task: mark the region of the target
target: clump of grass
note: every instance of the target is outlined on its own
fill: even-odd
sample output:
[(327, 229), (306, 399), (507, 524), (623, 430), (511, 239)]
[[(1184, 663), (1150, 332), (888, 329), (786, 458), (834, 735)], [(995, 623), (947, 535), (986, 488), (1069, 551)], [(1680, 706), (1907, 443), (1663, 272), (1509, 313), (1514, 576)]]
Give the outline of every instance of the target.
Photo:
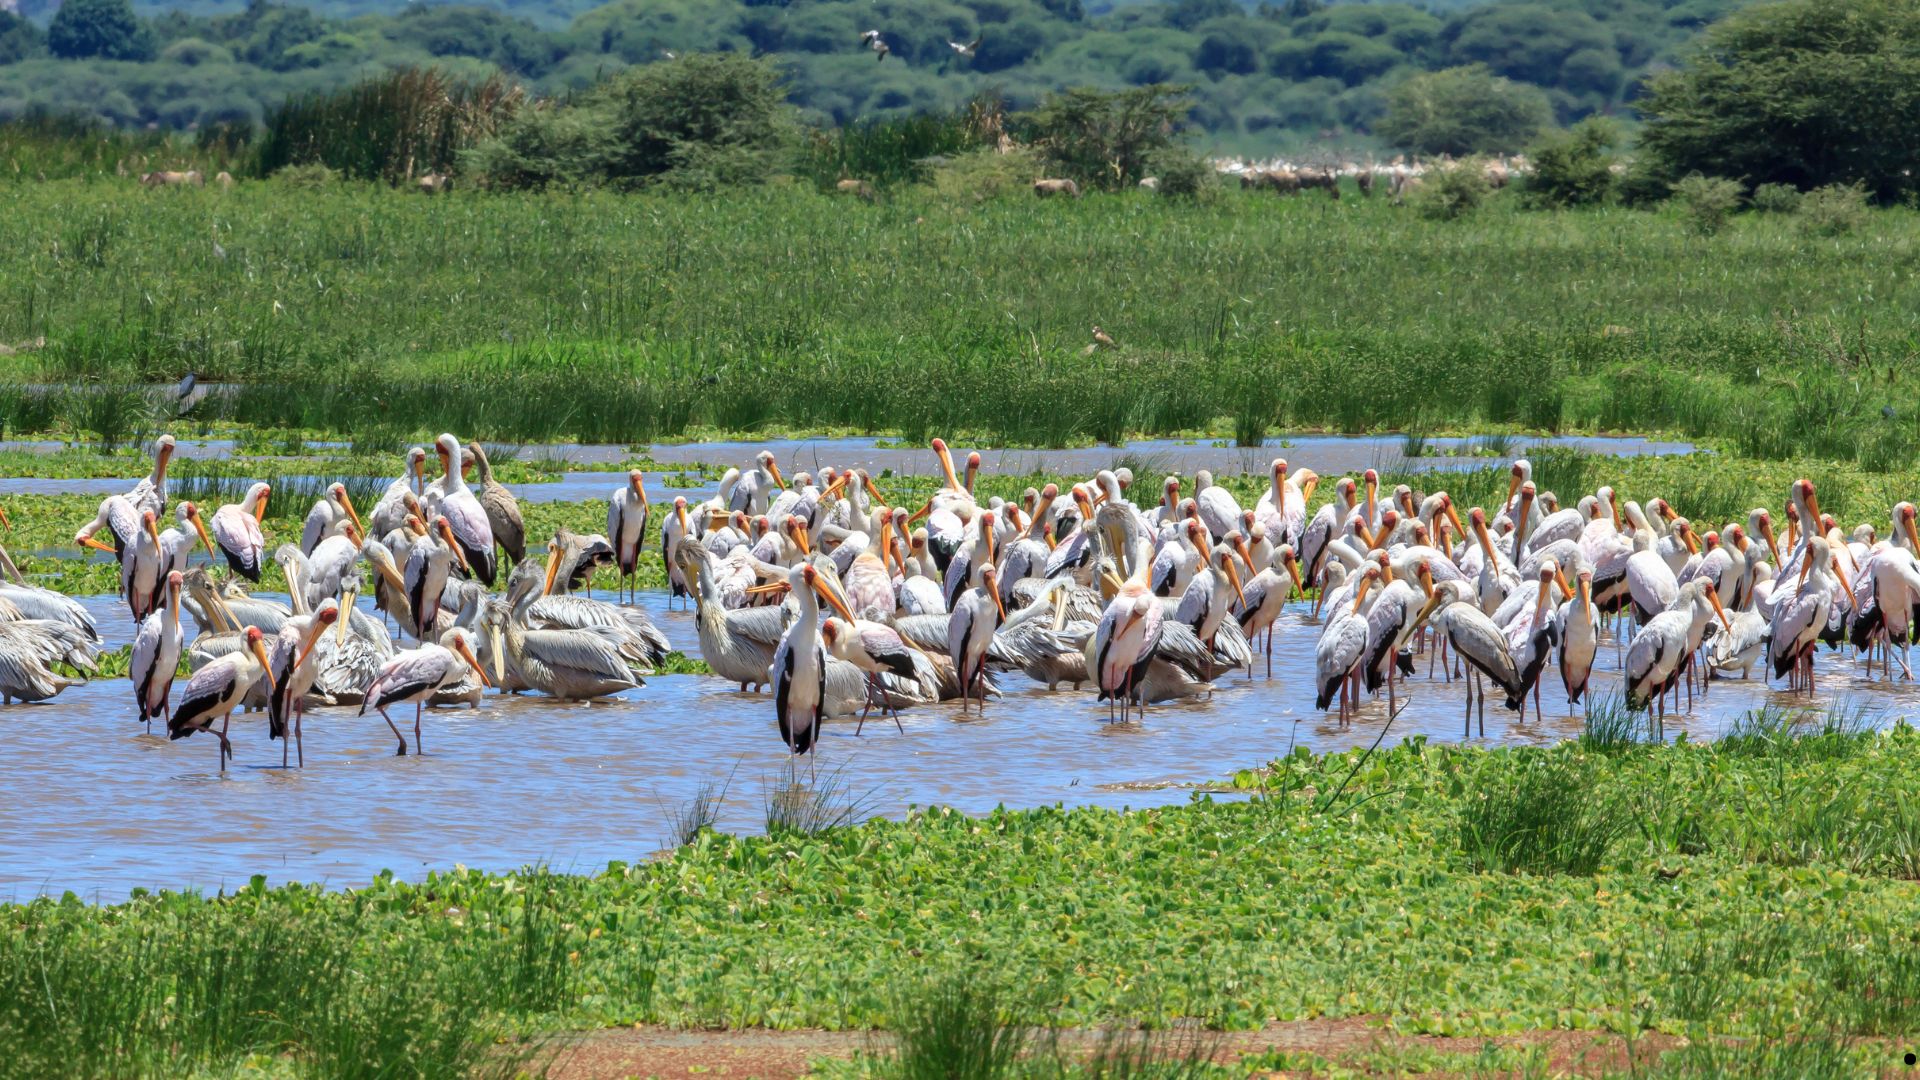
[(1484, 456), (1499, 458), (1507, 457), (1513, 452), (1515, 445), (1514, 437), (1510, 433), (1499, 432), (1482, 436), (1477, 441), (1477, 453)]
[(944, 974), (895, 990), (888, 1028), (896, 1041), (893, 1056), (883, 1065), (882, 1073), (897, 1080), (993, 1080), (1024, 1075), (1021, 1061), (1032, 1045), (1026, 1029), (1008, 1022), (1012, 1004), (989, 976), (979, 972)]
[(1769, 704), (1742, 714), (1713, 745), (1717, 752), (1734, 757), (1789, 757), (1803, 759), (1827, 759), (1848, 756), (1862, 750), (1879, 725), (1881, 713), (1866, 702), (1841, 699), (1820, 712)]
[[(298, 909), (253, 903), (263, 892), (257, 882), (241, 895), (182, 920), (141, 919), (137, 932), (87, 917), (83, 905), (42, 901), (14, 910), (0, 937), (0, 1016), (0, 1042), (8, 1047), (8, 1075), (26, 1078), (86, 1075), (174, 1075), (224, 1072), (257, 1055), (286, 1056), (321, 1075), (351, 1077), (411, 1074), (509, 1077), (528, 1066), (538, 1047), (497, 1045), (502, 1030), (488, 1006), (502, 969), (491, 958), (523, 948), (525, 928), (509, 927), (496, 934), (460, 933), (452, 944), (417, 934), (397, 934), (405, 917), (371, 907), (329, 905)], [(176, 900), (162, 897), (141, 903), (165, 907)]]
[(1827, 1035), (1788, 1034), (1776, 1039), (1729, 1041), (1705, 1039), (1665, 1054), (1647, 1068), (1634, 1070), (1630, 1075), (1651, 1080), (1852, 1080), (1870, 1074), (1847, 1041)]
[(668, 818), (670, 832), (665, 846), (678, 848), (692, 843), (704, 832), (712, 829), (717, 820), (734, 775), (731, 771), (726, 781), (717, 786), (710, 782), (702, 782), (692, 797), (669, 811)]
[(1401, 454), (1403, 458), (1410, 459), (1428, 456), (1431, 451), (1430, 436), (1422, 431), (1408, 431), (1403, 434)]
[(1474, 868), (1485, 871), (1588, 875), (1598, 870), (1614, 841), (1632, 825), (1624, 810), (1601, 796), (1595, 771), (1571, 754), (1523, 752), (1525, 764), (1487, 776), (1466, 801), (1458, 825), (1460, 846)]
[(1614, 754), (1645, 745), (1641, 718), (1630, 711), (1621, 695), (1613, 693), (1603, 696), (1589, 696), (1583, 720), (1583, 729), (1578, 741), (1582, 750), (1605, 754)]
[(1689, 944), (1677, 944), (1672, 938), (1664, 942), (1657, 960), (1666, 988), (1659, 993), (1666, 1011), (1689, 1022), (1706, 1022), (1737, 1007), (1750, 981), (1771, 974), (1795, 955), (1793, 936), (1780, 918), (1763, 913), (1748, 913), (1737, 918), (1732, 925), (1704, 931)]
[(833, 830), (855, 825), (870, 814), (874, 806), (873, 791), (855, 792), (844, 779), (845, 764), (820, 777), (803, 779), (803, 772), (811, 774), (812, 762), (802, 764), (797, 756), (783, 765), (781, 775), (764, 790), (764, 821), (767, 834), (814, 836)]

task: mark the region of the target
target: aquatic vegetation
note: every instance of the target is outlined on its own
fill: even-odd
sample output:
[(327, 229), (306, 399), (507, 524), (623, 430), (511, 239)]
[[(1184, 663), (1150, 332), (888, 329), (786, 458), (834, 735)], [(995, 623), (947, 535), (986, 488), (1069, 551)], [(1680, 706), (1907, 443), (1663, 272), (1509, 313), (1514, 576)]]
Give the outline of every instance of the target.
[[(1547, 1029), (1686, 1032), (1694, 1036), (1808, 1036), (1854, 1054), (1854, 1039), (1920, 1031), (1911, 867), (1861, 855), (1856, 834), (1805, 830), (1795, 800), (1857, 788), (1884, 804), (1920, 798), (1920, 733), (1898, 726), (1844, 756), (1758, 757), (1687, 743), (1597, 755), (1572, 742), (1551, 750), (1477, 750), (1410, 742), (1372, 754), (1334, 810), (1306, 796), (1340, 784), (1359, 754), (1291, 755), (1238, 782), (1273, 797), (1133, 812), (1048, 808), (972, 817), (936, 808), (890, 819), (738, 838), (703, 831), (670, 855), (590, 874), (446, 872), (412, 884), (386, 876), (347, 892), (254, 884), (230, 896), (144, 895), (111, 907), (51, 899), (0, 907), (0, 1037), (24, 1076), (220, 1070), (251, 1053), (283, 1054), (303, 1073), (334, 1075), (357, 1038), (372, 1062), (410, 1053), (470, 1066), (543, 1048), (496, 1041), (501, 1034), (648, 1020), (685, 1025), (876, 1027), (915, 1034), (927, 1061), (996, 1061), (1005, 1027), (1167, 1024), (1183, 1016), (1232, 1030), (1284, 1019), (1385, 1016), (1400, 1033), (1486, 1035)], [(1462, 819), (1487, 813), (1488, 792), (1510, 804), (1499, 819), (1524, 825), (1485, 868), (1462, 843)], [(1578, 794), (1650, 819), (1643, 829), (1567, 828), (1561, 806)], [(1672, 1075), (1725, 1075), (1748, 1057), (1693, 1054)], [(1672, 846), (1678, 817), (1692, 818), (1699, 843)], [(866, 1067), (888, 1076), (896, 1065), (880, 1046)], [(1774, 838), (1791, 834), (1800, 844), (1783, 860)], [(204, 1018), (189, 1031), (171, 1025), (179, 1014)]]

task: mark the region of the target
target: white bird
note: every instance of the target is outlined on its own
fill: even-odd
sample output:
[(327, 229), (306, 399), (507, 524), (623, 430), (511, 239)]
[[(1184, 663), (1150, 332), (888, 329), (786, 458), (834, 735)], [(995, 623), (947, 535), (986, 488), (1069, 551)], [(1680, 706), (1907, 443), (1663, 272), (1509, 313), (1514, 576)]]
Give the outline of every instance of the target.
[(10, 603), (17, 609), (19, 617), (26, 620), (54, 622), (67, 626), (89, 642), (99, 642), (99, 634), (92, 614), (77, 600), (55, 590), (29, 584), (4, 547), (0, 545), (0, 569), (6, 574), (6, 580), (0, 580), (0, 604)]
[(134, 689), (139, 718), (145, 722), (150, 733), (153, 718), (170, 719), (169, 698), (183, 646), (183, 633), (178, 619), (183, 577), (179, 571), (168, 573), (164, 600), (161, 607), (143, 620), (136, 635), (131, 655), (129, 673)]
[(408, 604), (413, 616), (417, 640), (426, 641), (432, 637), (441, 604), (441, 599), (455, 561), (467, 568), (467, 555), (459, 544), (448, 519), (442, 516), (434, 519), (433, 530), (437, 535), (420, 537), (409, 547), (407, 561), (402, 576)]
[(1304, 595), (1305, 590), (1297, 560), (1290, 546), (1282, 545), (1273, 555), (1268, 566), (1257, 574), (1246, 586), (1237, 615), (1243, 634), (1251, 641), (1266, 633), (1267, 674), (1270, 679), (1272, 672), (1272, 629), (1290, 596), (1296, 594)]
[(1556, 612), (1556, 627), (1559, 644), (1558, 659), (1559, 669), (1568, 697), (1569, 711), (1585, 697), (1598, 644), (1596, 614), (1591, 600), (1592, 572), (1588, 568), (1578, 571), (1576, 595), (1563, 603)]
[(979, 584), (960, 595), (950, 611), (948, 625), (948, 655), (956, 670), (964, 713), (969, 698), (976, 700), (983, 712), (986, 693), (985, 660), (995, 632), (1007, 616), (1000, 597), (996, 568), (990, 563), (983, 567)]
[(462, 681), (470, 670), (484, 688), (492, 685), (473, 651), (473, 633), (462, 626), (447, 630), (440, 644), (426, 643), (417, 648), (396, 653), (383, 665), (366, 691), (358, 715), (363, 716), (369, 707), (374, 708), (388, 723), (398, 742), (397, 756), (404, 756), (408, 750), (405, 740), (387, 712), (389, 706), (411, 702), (416, 704), (415, 753), (424, 753), (421, 735), (421, 714), (424, 703), (438, 691)]
[(1528, 608), (1511, 619), (1504, 628), (1509, 652), (1519, 676), (1521, 695), (1519, 720), (1525, 722), (1525, 694), (1531, 690), (1535, 699), (1536, 723), (1539, 719), (1538, 683), (1557, 638), (1557, 626), (1552, 614), (1552, 592), (1557, 580), (1563, 581), (1555, 564), (1549, 559), (1539, 568), (1534, 597)]
[(1175, 539), (1163, 545), (1154, 556), (1148, 580), (1150, 591), (1157, 596), (1181, 596), (1196, 572), (1206, 561), (1206, 527), (1197, 519), (1190, 518), (1185, 520)]
[(343, 523), (348, 521), (357, 529), (363, 530), (364, 526), (353, 506), (344, 484), (336, 482), (329, 485), (310, 510), (304, 521), (299, 549), (302, 554), (311, 556), (315, 548), (327, 537), (338, 535)]
[(1316, 645), (1315, 663), (1316, 709), (1325, 710), (1339, 696), (1339, 723), (1343, 728), (1350, 723), (1352, 713), (1357, 706), (1355, 676), (1366, 657), (1368, 638), (1368, 622), (1362, 608), (1370, 588), (1379, 580), (1380, 572), (1377, 566), (1369, 564), (1355, 581), (1351, 605), (1344, 603), (1329, 608), (1328, 620)]
[(741, 691), (768, 684), (773, 658), (787, 628), (789, 608), (785, 606), (727, 608), (712, 574), (711, 556), (692, 541), (683, 541), (676, 551), (677, 559), (693, 583), (696, 604), (695, 623), (702, 657), (719, 678), (739, 684)]
[(1238, 531), (1242, 510), (1230, 492), (1216, 485), (1210, 471), (1201, 468), (1195, 475), (1195, 500), (1201, 522), (1205, 525), (1214, 543), (1221, 543), (1229, 535)]
[(429, 516), (437, 515), (447, 518), (456, 545), (463, 555), (462, 568), (490, 587), (495, 583), (497, 572), (496, 552), (492, 529), (486, 512), (479, 499), (467, 485), (461, 473), (462, 449), (458, 439), (450, 433), (442, 433), (436, 441), (436, 451), (443, 465), (443, 476), (421, 501)]
[[(76, 532), (74, 541), (77, 546), (90, 547), (119, 558), (125, 547), (134, 540), (140, 528), (141, 512), (126, 496), (112, 495), (102, 500), (93, 519)], [(97, 532), (105, 527), (114, 541), (110, 545), (96, 539)], [(11, 526), (4, 512), (0, 509), (0, 525)]]
[(1655, 615), (1670, 608), (1678, 592), (1679, 581), (1667, 561), (1657, 550), (1647, 548), (1633, 552), (1627, 561), (1625, 569), (1626, 592), (1631, 599), (1636, 625), (1643, 625)]
[(1395, 684), (1395, 668), (1412, 675), (1410, 656), (1402, 668), (1402, 651), (1443, 598), (1436, 591), (1430, 566), (1424, 560), (1414, 568), (1413, 582), (1397, 577), (1377, 596), (1368, 613), (1366, 655), (1362, 668), (1366, 690), (1376, 692), (1383, 681), (1389, 690), (1389, 717), (1398, 712)]
[(369, 536), (384, 537), (390, 532), (404, 527), (407, 516), (415, 511), (409, 506), (409, 498), (417, 502), (423, 493), (423, 477), (427, 451), (422, 447), (415, 446), (409, 449), (405, 470), (402, 475), (389, 484), (367, 518)]
[[(1481, 675), (1494, 682), (1506, 695), (1505, 706), (1511, 710), (1519, 709), (1524, 689), (1520, 684), (1519, 673), (1501, 630), (1481, 609), (1468, 599), (1472, 595), (1465, 583), (1448, 583), (1444, 585), (1454, 602), (1445, 605), (1430, 621), (1450, 651), (1473, 669), (1475, 684)], [(1475, 693), (1470, 683), (1466, 704), (1467, 724), (1472, 725)], [(1478, 694), (1480, 705), (1480, 733), (1484, 736), (1485, 690), (1480, 688)]]
[[(916, 659), (919, 654), (896, 630), (881, 623), (863, 620), (851, 623), (836, 617), (827, 620), (820, 631), (827, 655), (859, 668), (868, 677), (869, 703), (878, 698), (886, 708), (887, 696), (880, 680), (889, 675), (917, 683), (922, 674)], [(892, 711), (897, 728), (903, 732), (897, 711)]]
[(221, 505), (212, 517), (212, 539), (232, 571), (255, 583), (259, 583), (265, 555), (265, 541), (261, 526), (272, 489), (265, 482), (251, 485), (240, 503)]
[[(614, 547), (616, 564), (624, 585), (631, 585), (643, 544), (650, 513), (650, 505), (644, 490), (644, 474), (640, 469), (629, 470), (626, 484), (614, 492), (610, 498), (607, 521), (608, 535)], [(669, 558), (665, 560), (670, 569), (674, 567), (674, 561)], [(671, 547), (663, 547), (663, 555), (671, 551)]]
[(1768, 640), (1769, 626), (1767, 617), (1755, 609), (1736, 613), (1731, 619), (1728, 632), (1714, 636), (1708, 651), (1707, 660), (1713, 672), (1728, 673), (1739, 671), (1743, 679), (1749, 677), (1753, 665), (1760, 661)]
[[(169, 740), (177, 740), (201, 731), (213, 732), (219, 740), (220, 770), (224, 772), (226, 760), (231, 756), (231, 746), (227, 733), (231, 712), (241, 704), (255, 684), (264, 676), (272, 683), (263, 634), (259, 627), (246, 627), (242, 648), (206, 663), (190, 677), (181, 702), (168, 719)], [(213, 731), (214, 721), (222, 722), (219, 731)]]
[(1327, 546), (1345, 533), (1349, 519), (1355, 512), (1356, 486), (1352, 479), (1344, 477), (1335, 483), (1334, 499), (1318, 511), (1308, 526), (1297, 550), (1303, 576), (1307, 582), (1319, 586), (1327, 552)]
[(166, 476), (169, 462), (175, 451), (175, 439), (171, 434), (160, 436), (155, 445), (153, 467), (149, 476), (139, 481), (126, 497), (137, 510), (150, 511), (158, 517), (165, 513), (166, 499)]
[(1692, 655), (1691, 643), (1700, 640), (1706, 625), (1718, 614), (1727, 630), (1731, 629), (1718, 596), (1709, 579), (1683, 586), (1673, 608), (1658, 614), (1635, 634), (1629, 646), (1623, 670), (1627, 706), (1632, 710), (1645, 710), (1656, 702), (1664, 713), (1664, 695), (1677, 684)]
[(815, 751), (824, 702), (827, 658), (819, 637), (819, 609), (816, 597), (823, 598), (847, 621), (855, 621), (814, 565), (807, 563), (791, 568), (786, 585), (799, 608), (799, 618), (788, 628), (775, 652), (771, 671), (776, 718), (782, 740), (794, 755)]
[(972, 58), (984, 39), (980, 36), (976, 36), (972, 41), (964, 43), (948, 40), (948, 45), (958, 56)]
[(164, 572), (180, 571), (184, 573), (188, 566), (190, 553), (197, 539), (205, 545), (210, 557), (216, 549), (197, 505), (191, 501), (184, 500), (177, 505), (175, 512), (177, 524), (161, 532), (159, 542)]
[(1769, 633), (1768, 659), (1774, 677), (1792, 677), (1793, 688), (1813, 691), (1812, 659), (1814, 647), (1827, 624), (1836, 584), (1851, 601), (1855, 596), (1844, 577), (1836, 577), (1832, 570), (1833, 554), (1828, 540), (1814, 534), (1806, 538), (1799, 564), (1800, 580), (1795, 588), (1776, 583)]
[(155, 515), (150, 511), (142, 511), (140, 528), (131, 544), (122, 551), (120, 561), (120, 587), (137, 625), (159, 606), (166, 572)]
[(314, 684), (320, 667), (313, 652), (318, 641), (328, 628), (338, 623), (344, 629), (338, 601), (328, 597), (312, 614), (295, 616), (282, 626), (269, 653), (268, 670), (272, 678), (272, 690), (268, 703), (269, 737), (283, 742), (283, 769), (287, 764), (287, 742), (293, 742), (297, 746), (299, 766), (304, 768), (303, 723), (306, 697)]
[(756, 457), (756, 467), (738, 476), (732, 490), (729, 510), (739, 509), (751, 516), (765, 513), (775, 493), (785, 489), (786, 484), (780, 473), (775, 455), (770, 451), (761, 451)]
[(876, 53), (878, 61), (884, 61), (890, 50), (883, 38), (880, 31), (874, 29), (861, 33), (861, 43)]

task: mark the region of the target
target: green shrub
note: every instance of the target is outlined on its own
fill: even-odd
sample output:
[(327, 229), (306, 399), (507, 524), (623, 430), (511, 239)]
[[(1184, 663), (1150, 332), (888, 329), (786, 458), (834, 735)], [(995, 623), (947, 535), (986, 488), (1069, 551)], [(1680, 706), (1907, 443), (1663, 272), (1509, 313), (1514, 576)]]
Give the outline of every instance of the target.
[(286, 186), (302, 189), (319, 189), (337, 184), (341, 179), (340, 173), (324, 164), (317, 163), (290, 165), (281, 168), (272, 175), (272, 180)]
[(1756, 187), (1750, 199), (1753, 209), (1761, 213), (1776, 214), (1793, 214), (1801, 205), (1802, 193), (1790, 184), (1776, 183), (1765, 183)]
[(1742, 186), (1736, 181), (1693, 174), (1681, 180), (1673, 186), (1674, 197), (1682, 204), (1686, 223), (1691, 230), (1701, 235), (1712, 235), (1722, 228), (1741, 201)]
[(1601, 203), (1611, 196), (1615, 184), (1608, 152), (1617, 142), (1617, 129), (1606, 118), (1594, 117), (1536, 147), (1531, 154), (1533, 168), (1523, 179), (1520, 189), (1523, 203), (1533, 207), (1554, 208)]
[(488, 186), (535, 190), (584, 182), (599, 175), (612, 151), (603, 116), (586, 108), (535, 108), (524, 111), (496, 137), (482, 143), (461, 155), (461, 171), (479, 178)]
[(1157, 178), (1157, 192), (1161, 197), (1206, 200), (1214, 197), (1222, 190), (1218, 174), (1207, 158), (1184, 147), (1172, 147), (1156, 156), (1149, 164), (1151, 175)]
[(978, 203), (1006, 196), (1027, 194), (1028, 188), (1039, 173), (1040, 165), (1034, 154), (1024, 149), (1016, 149), (1003, 153), (989, 148), (956, 156), (933, 170), (932, 185), (939, 197), (950, 200)]
[(1810, 234), (1818, 236), (1837, 236), (1851, 232), (1865, 222), (1868, 212), (1866, 187), (1858, 184), (1834, 184), (1808, 191), (1800, 200), (1799, 215), (1801, 228)]
[(1075, 88), (1053, 95), (1036, 108), (1014, 119), (1028, 142), (1036, 148), (1054, 176), (1070, 178), (1085, 187), (1114, 191), (1131, 188), (1149, 173), (1149, 165), (1179, 146), (1179, 133), (1192, 106), (1187, 86), (1155, 84), (1121, 91)]
[(1665, 202), (1673, 196), (1673, 184), (1671, 176), (1665, 173), (1658, 162), (1645, 155), (1628, 163), (1614, 181), (1614, 192), (1624, 206), (1639, 208), (1650, 208)]
[(1482, 163), (1476, 159), (1468, 159), (1451, 168), (1428, 172), (1414, 191), (1410, 201), (1422, 216), (1437, 220), (1454, 220), (1469, 214), (1482, 204), (1491, 191)]
[(463, 160), (491, 186), (509, 188), (573, 184), (623, 187), (659, 186), (698, 190), (761, 184), (774, 174), (799, 132), (774, 62), (735, 54), (693, 54), (669, 64), (650, 64), (620, 72), (573, 103), (542, 110), (524, 110), (493, 137), (480, 141)]

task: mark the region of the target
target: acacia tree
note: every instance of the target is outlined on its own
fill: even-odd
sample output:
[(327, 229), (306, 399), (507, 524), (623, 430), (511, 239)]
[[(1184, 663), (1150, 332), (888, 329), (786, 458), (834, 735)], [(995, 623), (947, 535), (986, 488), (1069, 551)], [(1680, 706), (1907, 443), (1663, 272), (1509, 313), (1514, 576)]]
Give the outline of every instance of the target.
[(1137, 184), (1154, 165), (1181, 146), (1180, 135), (1192, 106), (1186, 86), (1155, 84), (1116, 92), (1077, 88), (1055, 94), (1031, 111), (1018, 117), (1018, 127), (1056, 173), (1104, 190), (1120, 190)]
[(1784, 183), (1803, 188), (1859, 182), (1883, 200), (1915, 189), (1920, 169), (1920, 0), (1789, 0), (1747, 9), (1710, 29), (1704, 46), (1684, 68), (1655, 78), (1639, 108), (1648, 118), (1641, 145), (1670, 175), (1701, 174), (1738, 177), (1750, 184)]
[(1551, 107), (1541, 90), (1491, 74), (1483, 65), (1472, 65), (1411, 76), (1393, 89), (1389, 95), (1385, 112), (1374, 130), (1388, 141), (1416, 153), (1458, 155), (1514, 152), (1529, 144), (1552, 123)]

